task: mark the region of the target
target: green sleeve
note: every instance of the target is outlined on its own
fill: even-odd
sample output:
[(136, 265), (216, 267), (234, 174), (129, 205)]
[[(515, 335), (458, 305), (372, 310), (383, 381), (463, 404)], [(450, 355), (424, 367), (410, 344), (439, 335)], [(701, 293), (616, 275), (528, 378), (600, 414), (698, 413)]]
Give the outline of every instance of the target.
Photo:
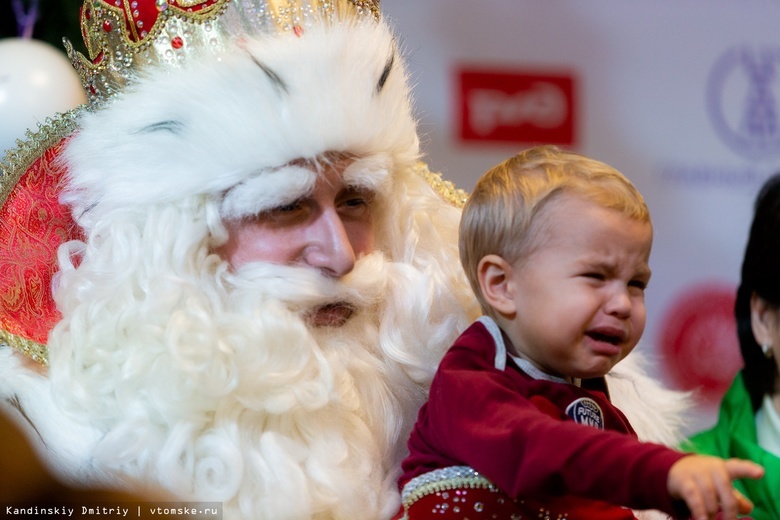
[(763, 479), (756, 481), (747, 479), (735, 481), (735, 487), (754, 503), (754, 509), (750, 516), (756, 520), (780, 520), (780, 458), (766, 451), (757, 444), (755, 420), (747, 391), (739, 374), (722, 400), (717, 423), (710, 429), (693, 435), (683, 446), (686, 451), (717, 456), (724, 458), (740, 458), (754, 461), (764, 466), (766, 473)]

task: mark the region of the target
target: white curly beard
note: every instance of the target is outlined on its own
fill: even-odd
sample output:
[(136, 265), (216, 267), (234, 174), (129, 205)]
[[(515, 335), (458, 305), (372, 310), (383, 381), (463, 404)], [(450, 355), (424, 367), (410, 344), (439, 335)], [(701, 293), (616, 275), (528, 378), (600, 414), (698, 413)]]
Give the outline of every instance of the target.
[[(71, 420), (100, 432), (89, 452), (88, 465), (159, 485), (182, 499), (224, 502), (225, 518), (390, 518), (398, 509), (397, 476), (407, 437), (439, 357), (470, 320), (463, 301), (445, 293), (425, 270), (387, 260), (378, 252), (358, 260), (355, 270), (342, 280), (328, 279), (309, 269), (266, 264), (249, 265), (234, 274), (205, 244), (207, 222), (214, 211), (195, 202), (190, 208), (161, 207), (143, 210), (143, 216), (123, 214), (92, 231), (87, 250), (78, 242), (60, 256), (64, 263), (55, 293), (64, 318), (49, 337), (51, 392)], [(332, 302), (346, 302), (357, 311), (343, 326), (310, 328), (304, 318), (310, 309)], [(78, 266), (67, 267), (67, 256), (80, 257)], [(127, 224), (143, 217), (143, 227)]]

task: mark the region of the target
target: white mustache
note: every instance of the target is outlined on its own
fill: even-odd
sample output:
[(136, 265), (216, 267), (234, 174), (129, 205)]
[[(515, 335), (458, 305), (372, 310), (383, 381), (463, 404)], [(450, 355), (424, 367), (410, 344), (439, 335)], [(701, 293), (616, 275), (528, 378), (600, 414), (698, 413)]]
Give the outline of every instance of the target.
[(357, 259), (354, 270), (342, 278), (335, 278), (324, 275), (320, 270), (309, 267), (290, 266), (263, 262), (247, 263), (234, 272), (225, 275), (234, 309), (238, 311), (271, 301), (281, 302), (291, 311), (297, 314), (305, 314), (313, 309), (333, 304), (347, 305), (358, 311), (372, 306), (382, 299), (388, 277), (387, 273), (390, 265), (381, 253), (375, 252)]

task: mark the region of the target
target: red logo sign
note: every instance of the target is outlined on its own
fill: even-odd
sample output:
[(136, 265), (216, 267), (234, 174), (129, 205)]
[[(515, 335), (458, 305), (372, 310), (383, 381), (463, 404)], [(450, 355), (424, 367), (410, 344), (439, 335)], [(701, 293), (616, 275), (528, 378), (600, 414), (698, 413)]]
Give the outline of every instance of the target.
[(477, 70), (462, 70), (459, 74), (459, 97), (458, 103), (460, 126), (459, 136), (463, 141), (543, 143), (570, 145), (574, 143), (575, 131), (574, 80), (571, 75), (547, 75)]
[(660, 351), (665, 360), (664, 373), (676, 388), (696, 391), (703, 404), (719, 403), (742, 364), (742, 360), (737, 337), (734, 307), (736, 288), (730, 285), (715, 283), (689, 287), (668, 306), (661, 324)]

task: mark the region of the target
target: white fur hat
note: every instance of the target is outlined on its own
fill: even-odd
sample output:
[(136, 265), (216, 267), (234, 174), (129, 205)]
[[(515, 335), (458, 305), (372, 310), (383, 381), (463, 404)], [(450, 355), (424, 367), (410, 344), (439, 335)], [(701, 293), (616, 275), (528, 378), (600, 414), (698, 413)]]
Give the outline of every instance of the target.
[[(233, 1), (210, 22), (215, 25), (224, 18), (238, 31), (203, 49), (190, 50), (181, 63), (170, 64), (159, 60), (134, 72), (120, 93), (94, 98), (97, 108), (82, 115), (78, 130), (63, 151), (69, 178), (63, 200), (74, 207), (77, 218), (85, 208), (94, 214), (126, 205), (155, 203), (200, 193), (218, 193), (257, 175), (299, 158), (312, 159), (326, 152), (344, 152), (360, 156), (380, 154), (389, 157), (392, 165), (408, 165), (418, 158), (419, 146), (404, 66), (388, 24), (366, 10), (356, 15), (354, 2), (318, 21), (312, 13), (306, 25), (287, 30), (275, 26), (259, 31), (246, 27), (245, 16), (236, 15), (259, 2)], [(316, 2), (288, 2), (310, 6)], [(86, 80), (96, 82), (94, 74)]]

